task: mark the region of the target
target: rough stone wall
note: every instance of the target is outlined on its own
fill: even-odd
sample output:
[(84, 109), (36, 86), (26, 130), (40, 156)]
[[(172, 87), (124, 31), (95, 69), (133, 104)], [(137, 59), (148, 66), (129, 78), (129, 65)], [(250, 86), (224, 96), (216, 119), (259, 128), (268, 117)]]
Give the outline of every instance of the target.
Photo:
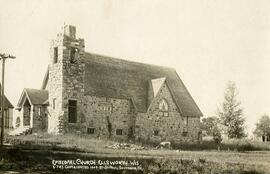
[[(184, 125), (184, 118), (181, 116), (179, 111), (166, 84), (165, 82), (149, 107), (147, 113), (138, 113), (136, 123), (136, 132), (135, 130), (136, 139), (145, 141), (156, 142), (166, 141), (179, 142), (184, 142), (182, 141), (190, 142), (197, 141), (198, 137), (199, 125), (199, 118), (189, 117), (188, 125)], [(163, 98), (168, 104), (168, 116), (159, 116), (159, 103)], [(184, 131), (188, 132), (186, 137), (182, 136)], [(158, 131), (158, 136), (154, 135), (154, 131)]]
[[(63, 71), (62, 73), (63, 65), (63, 58), (62, 60), (64, 47), (63, 44), (63, 34), (57, 34), (57, 39), (52, 41), (50, 50), (51, 56), (51, 62), (49, 66), (49, 77), (47, 87), (49, 91), (49, 96), (48, 117), (48, 131), (49, 133), (53, 133), (55, 134), (60, 133), (60, 126), (59, 121), (62, 116), (63, 116), (62, 107), (62, 95), (63, 89), (62, 85), (63, 81)], [(58, 49), (58, 61), (54, 63), (54, 48), (57, 47)], [(54, 102), (55, 103), (55, 107), (53, 107)]]
[[(48, 108), (49, 115), (48, 118), (48, 132), (51, 133), (59, 133), (59, 120), (61, 116), (62, 112), (62, 72), (61, 68), (62, 66), (60, 62), (49, 66), (51, 67), (50, 68), (49, 73), (49, 104), (50, 104)], [(53, 104), (55, 101), (55, 108), (53, 108)]]
[(188, 117), (188, 125), (186, 126), (187, 132), (187, 137), (185, 137), (184, 136), (183, 141), (188, 142), (197, 142), (201, 141), (201, 137), (200, 122), (200, 117), (190, 117), (192, 116)]
[[(49, 79), (48, 83), (49, 95), (49, 101), (50, 105), (48, 108), (49, 115), (48, 116), (48, 133), (62, 133), (69, 132), (81, 122), (82, 101), (84, 96), (84, 79), (83, 81), (84, 74), (84, 39), (76, 39), (76, 29), (71, 26), (65, 26), (63, 29), (63, 33), (57, 35), (57, 39), (52, 42), (51, 47), (51, 63), (49, 66)], [(68, 100), (70, 99), (77, 100), (77, 123), (68, 123)], [(70, 58), (71, 51), (71, 47), (75, 47), (78, 48), (78, 52), (75, 53), (75, 62), (72, 62)], [(54, 64), (54, 49), (56, 46), (58, 49), (58, 61)], [(53, 103), (55, 103), (55, 108), (53, 108)]]
[[(87, 133), (87, 128), (95, 128), (95, 134), (89, 134), (89, 136), (98, 137), (117, 139), (127, 139), (132, 138), (133, 134), (132, 130), (134, 130), (135, 122), (134, 112), (132, 108), (133, 108), (131, 101), (126, 99), (120, 99), (101, 97), (89, 96), (85, 96), (84, 100), (83, 111), (84, 114), (82, 123), (78, 126), (77, 130), (79, 130), (83, 133)], [(122, 135), (116, 135), (116, 129), (122, 129), (123, 133)], [(111, 109), (106, 109), (111, 106)]]
[[(84, 40), (82, 39), (77, 39), (69, 37), (66, 37), (64, 41), (65, 43), (65, 47), (63, 57), (63, 91), (62, 95), (63, 107), (63, 113), (64, 113), (63, 117), (61, 121), (63, 126), (62, 127), (63, 131), (66, 132), (75, 132), (72, 130), (78, 126), (80, 126), (83, 121), (83, 117), (84, 113), (82, 112), (83, 108), (84, 90), (84, 72), (85, 74), (84, 67), (85, 67), (84, 60)], [(78, 101), (77, 102), (77, 123), (69, 123), (68, 120), (68, 102), (70, 99)], [(79, 43), (78, 47), (79, 49), (77, 53), (75, 55), (75, 62), (70, 61), (70, 54), (71, 50), (69, 48), (73, 41)]]

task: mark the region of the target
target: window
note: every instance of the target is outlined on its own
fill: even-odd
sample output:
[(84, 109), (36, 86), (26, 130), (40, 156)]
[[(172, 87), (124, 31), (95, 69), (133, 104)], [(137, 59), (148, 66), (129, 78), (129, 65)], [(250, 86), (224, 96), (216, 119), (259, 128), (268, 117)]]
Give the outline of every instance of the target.
[(154, 136), (158, 136), (159, 135), (159, 131), (158, 130), (154, 130)]
[(188, 117), (183, 117), (183, 121), (185, 126), (189, 125), (188, 124)]
[(5, 117), (4, 124), (5, 122), (4, 127), (9, 128), (9, 117), (8, 112), (5, 108), (4, 111), (4, 119)]
[(56, 98), (53, 98), (53, 109), (57, 108), (56, 107)]
[(109, 103), (102, 103), (100, 106), (102, 111), (106, 113), (111, 113), (112, 111), (112, 105)]
[(165, 99), (162, 99), (159, 104), (159, 116), (163, 116), (167, 117), (169, 114), (168, 109), (168, 105)]
[(112, 109), (112, 107), (108, 105), (106, 106), (105, 104), (103, 107), (104, 112), (105, 111), (111, 111)]
[(76, 61), (76, 54), (78, 50), (77, 48), (71, 48), (70, 53), (70, 61), (71, 63), (75, 63)]
[(57, 63), (58, 61), (58, 47), (54, 47), (54, 53), (53, 57), (54, 55), (53, 59), (53, 63)]
[(107, 106), (107, 109), (110, 113), (112, 110), (112, 106)]
[(123, 130), (121, 129), (116, 129), (116, 135), (123, 135)]
[(186, 132), (185, 130), (182, 134), (183, 137), (186, 137), (188, 134), (187, 130)]
[(77, 101), (75, 100), (68, 100), (68, 119), (69, 123), (76, 123), (77, 121)]
[(91, 127), (92, 128), (87, 128), (87, 133), (90, 134), (94, 134), (95, 132), (95, 128)]
[(163, 98), (159, 104), (159, 110), (166, 111), (168, 111), (168, 104), (167, 103)]

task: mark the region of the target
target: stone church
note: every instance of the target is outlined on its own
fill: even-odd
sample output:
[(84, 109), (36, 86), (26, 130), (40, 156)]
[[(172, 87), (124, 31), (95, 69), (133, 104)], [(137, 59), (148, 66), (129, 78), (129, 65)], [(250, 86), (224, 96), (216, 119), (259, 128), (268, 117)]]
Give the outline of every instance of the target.
[(165, 141), (169, 141), (180, 142), (184, 141), (193, 142), (197, 142), (201, 139), (200, 122), (200, 117), (203, 115), (180, 78), (175, 70), (171, 68), (140, 63), (123, 60), (86, 52), (84, 39), (76, 38), (76, 29), (74, 26), (66, 25), (62, 28), (62, 33), (58, 34), (56, 39), (52, 41), (50, 50), (51, 56), (49, 65), (43, 81), (41, 89), (24, 89), (18, 103), (23, 125), (33, 132), (46, 131), (53, 134), (66, 133), (78, 133), (87, 134), (93, 137), (103, 137), (115, 139), (131, 139), (156, 142)]

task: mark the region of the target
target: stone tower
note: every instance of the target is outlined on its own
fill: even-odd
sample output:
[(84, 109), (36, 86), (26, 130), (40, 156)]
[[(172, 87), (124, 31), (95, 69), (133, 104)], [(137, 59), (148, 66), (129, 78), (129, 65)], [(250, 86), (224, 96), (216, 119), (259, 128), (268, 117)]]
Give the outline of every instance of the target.
[(75, 131), (75, 130), (83, 119), (82, 113), (80, 112), (82, 107), (82, 102), (84, 95), (84, 70), (85, 66), (84, 61), (85, 53), (84, 49), (85, 47), (84, 43), (84, 39), (76, 38), (76, 26), (66, 25), (62, 28), (62, 32), (58, 34), (56, 39), (52, 41), (50, 51), (51, 55), (51, 59), (49, 67), (49, 78), (47, 90), (49, 91), (48, 124), (48, 133), (63, 133)]

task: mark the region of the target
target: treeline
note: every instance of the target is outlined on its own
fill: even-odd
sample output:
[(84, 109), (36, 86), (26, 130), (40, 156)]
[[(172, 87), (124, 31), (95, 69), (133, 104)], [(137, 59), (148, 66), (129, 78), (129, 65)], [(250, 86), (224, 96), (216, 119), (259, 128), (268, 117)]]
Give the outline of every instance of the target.
[[(204, 136), (213, 136), (213, 138), (216, 143), (220, 143), (222, 141), (222, 137), (226, 136), (230, 139), (234, 138), (238, 139), (246, 137), (247, 133), (245, 131), (245, 118), (243, 112), (243, 108), (240, 101), (237, 98), (239, 91), (238, 92), (235, 82), (229, 81), (226, 89), (224, 95), (224, 100), (221, 105), (221, 106), (218, 110), (216, 115), (211, 117), (203, 118), (201, 124), (201, 128), (203, 131)], [(265, 114), (260, 118), (256, 124), (256, 128), (254, 132), (253, 132), (255, 136), (259, 137), (263, 136), (270, 137), (270, 119), (269, 115)]]

